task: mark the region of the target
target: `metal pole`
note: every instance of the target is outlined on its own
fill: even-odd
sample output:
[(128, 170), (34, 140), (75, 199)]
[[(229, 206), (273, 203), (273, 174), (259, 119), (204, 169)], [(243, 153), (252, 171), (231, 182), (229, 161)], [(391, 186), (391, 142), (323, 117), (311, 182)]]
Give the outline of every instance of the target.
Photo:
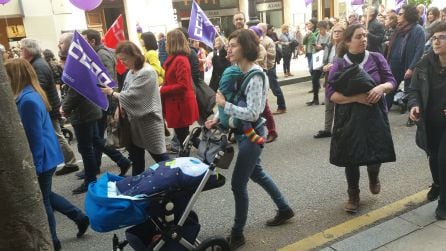
[(248, 6), (249, 20), (246, 24), (250, 27), (258, 24), (260, 21), (257, 14), (256, 4), (256, 0), (248, 0), (249, 5)]

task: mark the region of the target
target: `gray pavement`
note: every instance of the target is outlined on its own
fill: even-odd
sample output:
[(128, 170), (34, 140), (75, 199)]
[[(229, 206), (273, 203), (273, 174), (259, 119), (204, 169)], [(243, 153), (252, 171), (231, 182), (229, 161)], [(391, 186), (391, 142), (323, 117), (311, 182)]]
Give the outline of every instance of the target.
[(381, 251), (396, 250), (419, 250), (442, 251), (446, 250), (446, 221), (440, 221), (435, 218), (434, 212), (438, 202), (431, 202), (413, 210), (388, 220), (380, 224), (367, 229), (340, 241), (334, 243), (323, 249), (325, 251), (356, 251), (377, 250)]

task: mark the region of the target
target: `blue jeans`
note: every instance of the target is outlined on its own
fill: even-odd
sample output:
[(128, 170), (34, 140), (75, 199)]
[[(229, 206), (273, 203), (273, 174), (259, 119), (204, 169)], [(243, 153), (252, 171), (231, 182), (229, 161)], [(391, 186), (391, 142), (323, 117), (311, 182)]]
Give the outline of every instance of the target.
[(97, 160), (102, 157), (102, 151), (104, 144), (104, 139), (99, 136), (99, 133), (97, 121), (94, 121), (81, 124), (73, 125), (73, 127), (78, 143), (78, 150), (82, 157), (84, 167), (85, 171), (85, 176), (84, 180), (87, 185), (92, 182), (96, 180), (96, 173), (99, 172), (99, 168)]
[[(98, 168), (100, 168), (102, 159), (102, 151), (104, 153), (117, 164), (120, 168), (124, 168), (128, 166), (131, 164), (130, 160), (125, 157), (121, 152), (116, 149), (110, 147), (106, 147), (104, 142), (104, 146), (98, 150), (101, 152), (100, 156), (98, 153), (97, 158)], [(99, 137), (104, 138), (105, 131), (107, 126), (107, 113), (103, 111), (103, 116), (98, 122)]]
[(46, 210), (48, 221), (53, 243), (59, 242), (56, 232), (56, 223), (54, 213), (56, 211), (61, 213), (76, 223), (78, 223), (86, 217), (84, 213), (70, 202), (63, 197), (56, 193), (52, 192), (52, 178), (54, 171), (55, 173), (56, 167), (46, 172), (41, 173), (38, 177), (39, 184), (43, 198), (44, 205)]
[(269, 80), (270, 88), (273, 93), (274, 96), (276, 96), (277, 100), (278, 109), (286, 109), (285, 99), (280, 86), (277, 80), (276, 70), (276, 66), (274, 66), (274, 67), (268, 70), (267, 71), (267, 75)]
[(309, 71), (311, 75), (313, 70), (312, 57), (312, 53), (306, 53), (306, 55)]
[[(237, 139), (239, 151), (233, 173), (231, 183), (233, 193), (235, 201), (235, 215), (234, 224), (232, 228), (232, 235), (242, 235), (247, 218), (249, 204), (249, 200), (247, 186), (249, 179), (251, 179), (262, 187), (270, 196), (280, 211), (285, 210), (290, 208), (286, 200), (272, 179), (262, 168), (261, 163), (260, 156), (262, 152), (262, 146), (248, 140), (245, 136), (237, 135)], [(265, 128), (263, 127), (256, 130), (257, 134), (265, 137)]]
[(47, 214), (48, 222), (52, 239), (53, 243), (59, 242), (56, 231), (56, 222), (54, 214), (52, 205), (51, 204), (51, 196), (52, 178), (54, 171), (55, 173), (56, 168), (54, 168), (50, 170), (42, 173), (38, 176), (38, 181), (42, 195), (46, 213)]

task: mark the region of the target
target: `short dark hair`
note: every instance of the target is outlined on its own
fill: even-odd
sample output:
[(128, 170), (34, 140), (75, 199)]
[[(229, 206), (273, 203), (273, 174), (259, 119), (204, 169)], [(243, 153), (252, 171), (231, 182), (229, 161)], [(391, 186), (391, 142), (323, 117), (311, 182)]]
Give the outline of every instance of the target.
[(189, 38), (188, 31), (185, 27), (178, 27), (180, 28), (176, 28), (180, 31), (181, 31), (188, 41)]
[(235, 38), (240, 45), (242, 49), (242, 53), (243, 57), (250, 61), (254, 61), (258, 58), (259, 52), (259, 39), (254, 33), (247, 29), (240, 29), (231, 33), (228, 38), (229, 41), (234, 38)]
[(404, 17), (406, 21), (410, 24), (416, 23), (418, 22), (420, 18), (416, 7), (413, 5), (403, 5), (401, 9), (404, 10)]
[(141, 39), (143, 40), (144, 46), (146, 49), (147, 50), (157, 50), (158, 48), (157, 40), (156, 39), (155, 35), (151, 32), (145, 32), (141, 34)]
[(431, 31), (431, 35), (435, 34), (433, 33), (442, 32), (446, 32), (446, 22), (444, 21), (440, 21), (442, 22), (436, 23), (438, 24), (434, 26)]
[(88, 29), (81, 32), (82, 35), (86, 36), (88, 41), (93, 40), (95, 40), (95, 45), (99, 45), (103, 42), (101, 42), (101, 37), (100, 33), (96, 30), (92, 29)]
[(143, 66), (145, 61), (145, 59), (143, 55), (140, 50), (133, 42), (126, 40), (127, 41), (123, 41), (118, 44), (116, 50), (116, 54), (122, 53), (126, 54), (131, 57), (135, 58), (135, 68), (136, 70), (140, 70)]

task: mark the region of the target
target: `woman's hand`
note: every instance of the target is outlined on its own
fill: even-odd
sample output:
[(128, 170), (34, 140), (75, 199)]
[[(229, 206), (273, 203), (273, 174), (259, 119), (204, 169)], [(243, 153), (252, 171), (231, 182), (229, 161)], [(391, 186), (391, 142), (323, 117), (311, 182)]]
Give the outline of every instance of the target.
[(331, 63), (326, 64), (325, 66), (323, 66), (322, 70), (325, 72), (329, 72), (333, 66), (333, 64)]
[(223, 107), (225, 106), (226, 102), (226, 100), (223, 94), (218, 90), (216, 94), (216, 102), (218, 106)]
[(205, 127), (208, 129), (212, 129), (216, 125), (218, 121), (214, 119), (210, 119), (212, 120), (207, 120), (205, 123)]
[(362, 93), (360, 94), (358, 94), (354, 96), (355, 102), (369, 106), (373, 105), (368, 101), (368, 94)]
[[(419, 121), (420, 115), (420, 111), (419, 106), (415, 106), (410, 109), (409, 118), (413, 121)], [(446, 111), (445, 109), (445, 113), (446, 115)]]
[(367, 99), (368, 103), (374, 104), (378, 102), (382, 97), (384, 94), (384, 87), (380, 85), (379, 85), (375, 87), (368, 92)]
[(113, 89), (107, 86), (102, 86), (104, 87), (100, 87), (101, 91), (105, 94), (109, 96), (112, 95), (113, 91)]

